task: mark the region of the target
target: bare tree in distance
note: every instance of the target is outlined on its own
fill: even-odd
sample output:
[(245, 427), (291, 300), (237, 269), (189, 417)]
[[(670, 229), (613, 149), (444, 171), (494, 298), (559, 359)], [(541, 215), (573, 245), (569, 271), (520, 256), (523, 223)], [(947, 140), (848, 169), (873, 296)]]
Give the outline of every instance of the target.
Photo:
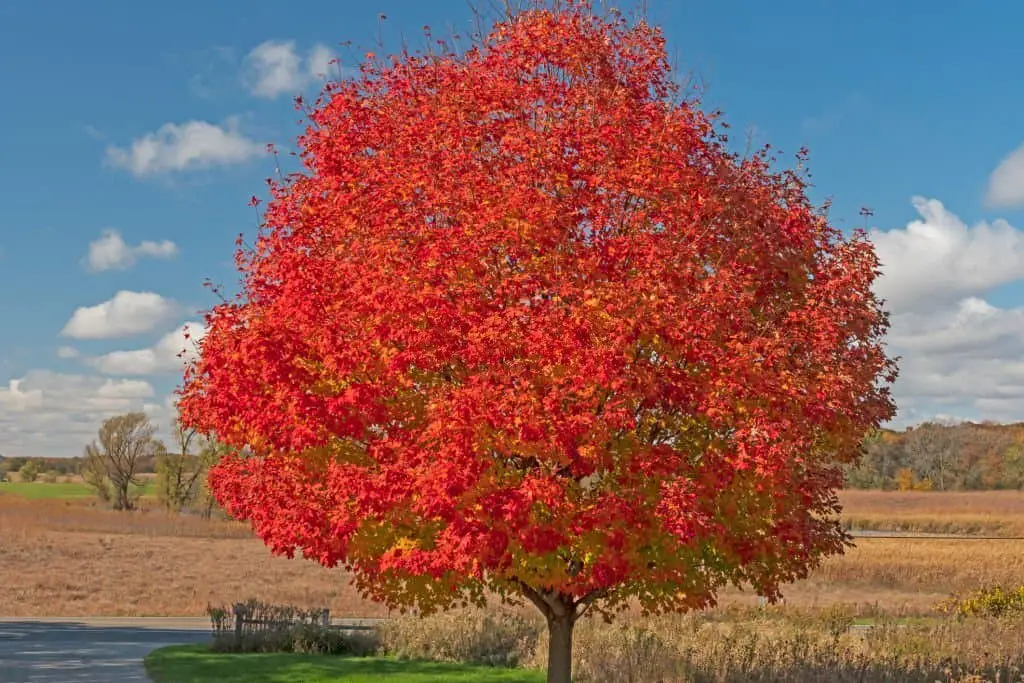
[(204, 519), (211, 519), (215, 511), (222, 510), (210, 486), (208, 477), (210, 469), (220, 461), (222, 457), (232, 451), (230, 447), (220, 441), (215, 436), (211, 435), (206, 437), (204, 448), (200, 451), (198, 456), (200, 466), (203, 472), (199, 487), (196, 493), (196, 506)]
[(905, 443), (905, 449), (912, 467), (930, 480), (935, 489), (943, 491), (948, 489), (959, 474), (957, 470), (959, 456), (962, 446), (964, 430), (957, 430), (948, 422), (933, 421), (920, 424), (909, 431)]
[(86, 446), (82, 468), (82, 476), (86, 483), (96, 491), (101, 500), (111, 503), (114, 510), (135, 510), (143, 482), (139, 476), (140, 463), (144, 459), (162, 454), (166, 449), (162, 442), (154, 437), (156, 429), (144, 412), (134, 412), (112, 417), (103, 422), (98, 433), (98, 441)]
[(91, 446), (87, 446), (80, 467), (80, 474), (85, 484), (91, 487), (101, 502), (108, 505), (111, 501), (112, 493), (106, 474), (106, 467), (102, 457), (90, 457), (90, 450)]
[(208, 439), (194, 429), (183, 426), (179, 420), (174, 419), (171, 437), (173, 442), (170, 450), (157, 456), (157, 495), (167, 512), (179, 512), (195, 501), (201, 480), (206, 470), (199, 455), (209, 447)]
[(180, 512), (186, 509), (192, 509), (208, 520), (219, 506), (207, 482), (209, 471), (228, 450), (213, 434), (205, 434), (183, 425), (177, 416), (172, 423), (172, 447), (168, 451), (158, 454), (156, 466), (157, 479), (156, 483), (157, 495), (167, 512)]

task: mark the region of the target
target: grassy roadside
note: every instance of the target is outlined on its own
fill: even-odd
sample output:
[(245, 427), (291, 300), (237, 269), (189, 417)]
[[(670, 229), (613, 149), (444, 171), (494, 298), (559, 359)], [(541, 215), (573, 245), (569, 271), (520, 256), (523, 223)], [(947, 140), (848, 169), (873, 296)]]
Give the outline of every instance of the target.
[(218, 683), (457, 683), (540, 683), (545, 679), (544, 672), (421, 661), (407, 661), (383, 657), (360, 658), (316, 655), (274, 654), (222, 654), (210, 652), (204, 645), (162, 647), (150, 654), (145, 661), (146, 671), (156, 683), (204, 683), (214, 681)]

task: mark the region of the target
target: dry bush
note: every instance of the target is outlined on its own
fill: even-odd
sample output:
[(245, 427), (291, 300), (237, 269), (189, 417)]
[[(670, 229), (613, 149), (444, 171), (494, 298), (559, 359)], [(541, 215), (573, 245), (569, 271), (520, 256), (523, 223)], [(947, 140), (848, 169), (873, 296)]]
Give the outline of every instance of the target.
[[(802, 683), (814, 681), (876, 683), (899, 681), (908, 683), (1009, 681), (1024, 681), (1024, 621), (1008, 619), (938, 619), (903, 621), (882, 618), (872, 629), (851, 629), (854, 612), (838, 607), (814, 613), (784, 608), (748, 610), (732, 608), (707, 613), (643, 619), (628, 617), (610, 624), (588, 617), (577, 625), (574, 653), (575, 680), (581, 683), (727, 683), (751, 682)], [(486, 611), (466, 610), (423, 618), (401, 616), (382, 627), (382, 651), (401, 656), (448, 661), (483, 662), (545, 668), (546, 634), (541, 620), (525, 618), (517, 611), (490, 608)]]
[(408, 615), (393, 617), (379, 628), (382, 649), (396, 657), (504, 666), (518, 666), (533, 660), (543, 623), (539, 616), (532, 618), (520, 610), (502, 607), (490, 607), (486, 611), (471, 609), (456, 610), (427, 617)]
[(1024, 615), (1024, 586), (1018, 586), (1011, 588), (1000, 586), (989, 586), (965, 593), (956, 594), (936, 606), (942, 613), (960, 616), (991, 616), (995, 617)]
[[(311, 609), (285, 605), (275, 605), (251, 599), (228, 608), (209, 606), (206, 613), (210, 616), (213, 635), (212, 650), (216, 652), (250, 653), (257, 652), (286, 652), (331, 655), (366, 656), (377, 653), (380, 648), (380, 638), (374, 629), (338, 629), (324, 622), (326, 616), (322, 609)], [(238, 628), (240, 618), (242, 629)]]
[[(667, 639), (671, 634), (625, 622), (609, 624), (592, 620), (584, 620), (578, 624), (574, 646), (575, 674), (574, 679), (580, 683), (591, 681), (604, 681), (619, 683), (650, 683), (669, 680), (686, 670), (686, 663), (677, 643)], [(533, 663), (538, 669), (546, 665), (547, 632), (542, 635)], [(680, 620), (680, 624), (699, 624), (698, 620), (692, 618), (688, 620)]]

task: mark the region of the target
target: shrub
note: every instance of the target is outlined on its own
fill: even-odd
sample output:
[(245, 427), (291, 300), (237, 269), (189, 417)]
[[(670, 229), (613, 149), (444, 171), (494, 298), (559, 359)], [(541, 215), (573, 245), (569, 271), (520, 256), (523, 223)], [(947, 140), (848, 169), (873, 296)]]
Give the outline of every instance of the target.
[(207, 613), (211, 620), (213, 635), (212, 650), (219, 652), (287, 652), (315, 654), (364, 656), (376, 653), (379, 649), (379, 640), (375, 632), (335, 628), (323, 621), (324, 610), (306, 610), (291, 606), (270, 605), (253, 599), (242, 603), (237, 603), (230, 608), (207, 606)]
[[(589, 618), (578, 623), (574, 648), (575, 681), (579, 683), (807, 683), (817, 681), (833, 683), (878, 683), (892, 681), (927, 683), (969, 683), (1024, 681), (1024, 620), (992, 619), (900, 624), (881, 618), (872, 629), (852, 630), (852, 615), (848, 608), (836, 607), (818, 612), (784, 609), (750, 610), (720, 610), (703, 614), (628, 619), (616, 625)], [(547, 666), (544, 625), (506, 610), (470, 611), (424, 618), (400, 617), (382, 627), (384, 651), (400, 656), (451, 661), (509, 663), (536, 668)]]
[[(1024, 619), (1010, 619), (1013, 609), (970, 612), (978, 618), (897, 623), (875, 608), (876, 623), (871, 629), (852, 630), (852, 612), (839, 606), (816, 612), (781, 608), (755, 610), (727, 609), (703, 613), (652, 618), (630, 618), (613, 625), (588, 617), (576, 626), (575, 655), (576, 683), (811, 683), (878, 683), (895, 680), (911, 683), (967, 683), (1024, 681)], [(546, 667), (546, 630), (539, 618), (504, 607), (485, 610), (462, 610), (425, 617), (396, 616), (373, 631), (352, 633), (326, 627), (317, 621), (318, 610), (304, 610), (249, 601), (230, 608), (208, 608), (218, 650), (244, 652), (276, 651), (350, 655), (384, 653), (404, 658), (537, 668)], [(261, 614), (272, 626), (245, 630), (241, 640), (235, 639), (235, 616), (241, 609), (243, 615)], [(988, 590), (992, 604), (1014, 603), (1006, 596), (1024, 591)]]
[[(670, 644), (664, 633), (660, 634), (648, 627), (625, 624), (607, 624), (593, 620), (585, 620), (578, 625), (575, 653), (577, 664), (574, 680), (580, 683), (656, 683), (660, 681), (676, 680), (675, 676), (687, 670), (683, 653), (676, 644)], [(538, 660), (542, 660), (546, 649), (546, 642), (542, 642), (538, 650)]]
[(945, 613), (964, 617), (969, 616), (981, 616), (1000, 617), (1013, 614), (1024, 614), (1024, 585), (1009, 589), (998, 586), (984, 587), (966, 594), (956, 595), (938, 604), (938, 609)]
[(19, 477), (21, 482), (34, 482), (38, 479), (40, 472), (40, 467), (38, 462), (34, 460), (29, 460), (19, 469)]
[(508, 608), (503, 607), (486, 610), (456, 610), (427, 617), (405, 615), (390, 619), (379, 629), (383, 651), (402, 658), (419, 659), (515, 667), (528, 664), (534, 660), (539, 637), (544, 625), (540, 618), (526, 615)]

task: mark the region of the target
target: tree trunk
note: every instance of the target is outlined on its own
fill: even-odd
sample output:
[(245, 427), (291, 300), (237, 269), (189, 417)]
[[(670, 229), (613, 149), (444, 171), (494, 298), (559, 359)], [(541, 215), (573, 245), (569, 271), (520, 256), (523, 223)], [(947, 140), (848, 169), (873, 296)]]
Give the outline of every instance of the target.
[(127, 484), (118, 483), (116, 486), (116, 494), (115, 509), (121, 511), (131, 511), (133, 507), (129, 492), (129, 485)]
[(574, 626), (574, 616), (571, 612), (561, 616), (548, 616), (548, 631), (549, 637), (547, 683), (571, 683), (573, 630)]

